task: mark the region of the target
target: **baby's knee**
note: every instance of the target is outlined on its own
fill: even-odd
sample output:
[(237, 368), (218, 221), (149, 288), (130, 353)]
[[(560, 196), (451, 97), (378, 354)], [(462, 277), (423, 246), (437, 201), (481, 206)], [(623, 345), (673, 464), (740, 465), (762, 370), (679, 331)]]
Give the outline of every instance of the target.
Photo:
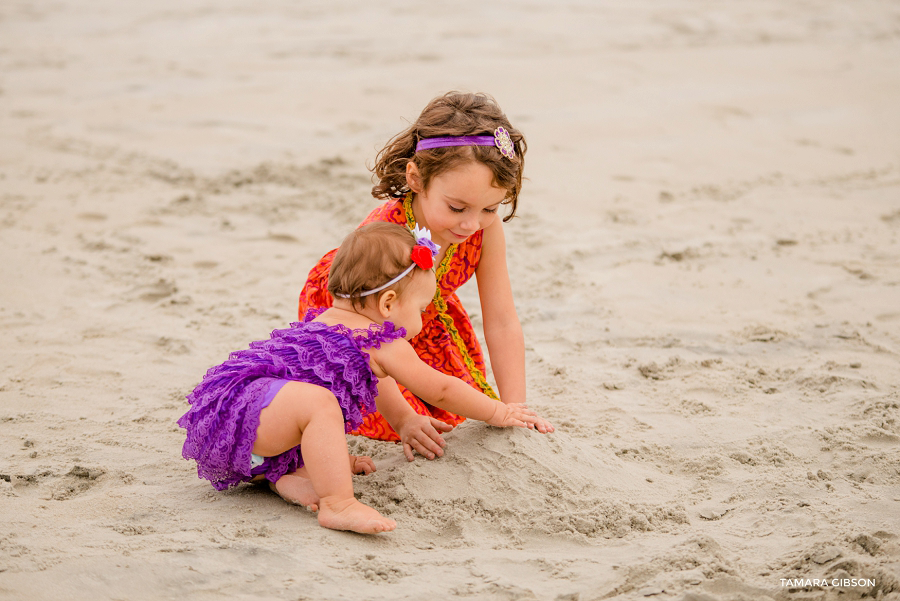
[(334, 394), (327, 390), (322, 389), (320, 394), (316, 400), (314, 410), (317, 417), (331, 421), (339, 421), (343, 424), (344, 418), (340, 404)]

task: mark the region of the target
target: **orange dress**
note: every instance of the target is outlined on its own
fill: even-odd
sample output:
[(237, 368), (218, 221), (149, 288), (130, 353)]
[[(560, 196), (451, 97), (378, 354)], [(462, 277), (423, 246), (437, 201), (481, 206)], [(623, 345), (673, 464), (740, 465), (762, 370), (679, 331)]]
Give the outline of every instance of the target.
[[(434, 300), (423, 315), (423, 329), (411, 342), (419, 357), (426, 363), (446, 374), (459, 378), (493, 398), (498, 398), (486, 380), (484, 356), (472, 324), (455, 291), (473, 275), (479, 263), (481, 253), (483, 232), (478, 231), (460, 244), (450, 246), (444, 259), (437, 269), (437, 287)], [(329, 272), (336, 249), (325, 255), (310, 272), (305, 286), (299, 297), (299, 315), (301, 320), (309, 309), (332, 306), (332, 298), (327, 289)], [(377, 221), (391, 222), (412, 227), (415, 223), (411, 208), (411, 195), (404, 199), (392, 199), (373, 210), (361, 225)], [(379, 412), (368, 415), (359, 428), (351, 433), (381, 440), (400, 441), (399, 437)], [(454, 426), (464, 421), (464, 417), (448, 412), (424, 402), (402, 386), (398, 385), (406, 400), (418, 414), (430, 416)]]

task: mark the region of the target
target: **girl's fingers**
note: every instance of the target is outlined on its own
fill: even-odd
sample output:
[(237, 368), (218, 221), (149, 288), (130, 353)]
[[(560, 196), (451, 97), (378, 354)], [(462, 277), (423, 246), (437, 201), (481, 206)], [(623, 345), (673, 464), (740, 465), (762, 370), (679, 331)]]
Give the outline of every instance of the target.
[(443, 455), (443, 451), (440, 445), (439, 445), (430, 439), (426, 439), (426, 441), (424, 442), (419, 441), (419, 443), (425, 451), (425, 456), (429, 459), (434, 459), (435, 457), (439, 457)]
[(404, 454), (408, 461), (414, 461), (414, 455), (411, 447), (409, 443), (403, 443), (403, 450)]
[(429, 460), (434, 459), (434, 453), (425, 448), (418, 440), (414, 439), (410, 441), (410, 445), (421, 455)]
[(428, 443), (432, 443), (438, 448), (433, 448), (434, 451), (437, 452), (445, 445), (445, 441), (437, 430), (433, 430), (432, 432), (423, 432), (426, 436), (426, 444), (432, 445)]
[(431, 424), (437, 431), (444, 432), (448, 432), (452, 430), (454, 426), (441, 421), (435, 418), (430, 418)]
[[(443, 451), (442, 448), (444, 444), (443, 440), (435, 430), (433, 434), (426, 432), (424, 434), (420, 439), (416, 439), (417, 442), (431, 453), (439, 457), (443, 455)], [(434, 459), (430, 455), (428, 459)]]

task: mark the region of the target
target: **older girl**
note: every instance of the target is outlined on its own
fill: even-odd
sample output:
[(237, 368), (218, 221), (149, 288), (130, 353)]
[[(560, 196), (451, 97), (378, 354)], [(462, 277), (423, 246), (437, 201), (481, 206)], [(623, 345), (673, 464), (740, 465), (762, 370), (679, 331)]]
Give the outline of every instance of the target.
[[(440, 247), (435, 295), (424, 314), (422, 331), (411, 341), (419, 357), (426, 363), (505, 403), (524, 404), (526, 397), (523, 332), (515, 309), (507, 267), (503, 224), (515, 215), (522, 179), (526, 146), (523, 135), (511, 125), (495, 100), (485, 95), (452, 92), (432, 100), (410, 127), (392, 139), (378, 155), (374, 169), (374, 196), (385, 201), (364, 220), (363, 224), (382, 221), (429, 228)], [(429, 458), (442, 455), (443, 439), (440, 434), (463, 421), (464, 417), (423, 400), (407, 388), (386, 380), (379, 387), (380, 394), (398, 397), (401, 392), (410, 410), (392, 402), (400, 415), (386, 416), (378, 412), (367, 417), (354, 433), (377, 439), (402, 441), (408, 459), (413, 460), (413, 450)], [(499, 396), (486, 380), (484, 355), (470, 320), (455, 291), (474, 274), (477, 279), (486, 340)], [(299, 315), (310, 309), (332, 306), (328, 274), (335, 251), (330, 252), (311, 270), (299, 300)], [(542, 433), (553, 432), (553, 426), (544, 419), (536, 419), (533, 426)]]

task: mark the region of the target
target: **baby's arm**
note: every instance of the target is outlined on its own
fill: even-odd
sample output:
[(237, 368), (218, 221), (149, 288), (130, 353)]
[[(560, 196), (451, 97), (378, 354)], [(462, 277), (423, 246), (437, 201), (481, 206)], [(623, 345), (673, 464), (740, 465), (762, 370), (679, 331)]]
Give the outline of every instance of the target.
[(522, 404), (514, 403), (504, 404), (490, 398), (470, 386), (461, 380), (442, 373), (424, 363), (417, 355), (411, 345), (403, 339), (398, 339), (371, 352), (380, 366), (395, 379), (426, 402), (462, 416), (483, 421), (498, 427), (527, 427), (539, 418)]

